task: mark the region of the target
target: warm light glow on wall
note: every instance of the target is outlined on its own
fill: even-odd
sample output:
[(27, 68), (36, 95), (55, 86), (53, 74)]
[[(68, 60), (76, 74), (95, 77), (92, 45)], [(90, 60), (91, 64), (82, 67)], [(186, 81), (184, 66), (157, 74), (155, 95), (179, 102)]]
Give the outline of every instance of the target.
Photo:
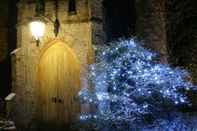
[(31, 32), (35, 39), (38, 40), (42, 37), (44, 36), (45, 28), (45, 23), (41, 21), (33, 21), (29, 24)]

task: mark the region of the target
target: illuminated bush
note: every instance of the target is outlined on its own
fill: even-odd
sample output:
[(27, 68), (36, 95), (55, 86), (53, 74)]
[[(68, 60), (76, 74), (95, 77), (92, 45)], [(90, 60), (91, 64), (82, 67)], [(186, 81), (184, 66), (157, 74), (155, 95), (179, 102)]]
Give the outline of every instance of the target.
[[(118, 130), (124, 131), (127, 130), (131, 131), (140, 129), (141, 130), (158, 130), (173, 131), (177, 130), (175, 127), (179, 128), (179, 131), (188, 131), (188, 129), (195, 129), (191, 123), (196, 120), (192, 118), (185, 118), (184, 114), (180, 112), (180, 108), (185, 107), (190, 107), (191, 105), (186, 94), (189, 91), (195, 91), (195, 86), (186, 80), (189, 76), (188, 72), (179, 68), (173, 68), (166, 64), (160, 64), (158, 54), (145, 49), (132, 39), (123, 41), (113, 42), (109, 46), (101, 48), (97, 57), (96, 63), (90, 66), (91, 72), (89, 77), (94, 86), (94, 89), (83, 89), (80, 93), (81, 102), (89, 103), (97, 109), (94, 113), (81, 114), (80, 119), (81, 123), (94, 125), (95, 130), (109, 131)], [(189, 121), (185, 120), (189, 119)]]

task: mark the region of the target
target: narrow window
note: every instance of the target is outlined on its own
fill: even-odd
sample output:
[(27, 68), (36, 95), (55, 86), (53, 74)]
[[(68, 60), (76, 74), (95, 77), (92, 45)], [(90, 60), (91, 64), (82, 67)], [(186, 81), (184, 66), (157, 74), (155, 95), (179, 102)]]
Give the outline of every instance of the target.
[(69, 15), (73, 15), (77, 13), (76, 10), (76, 0), (69, 0), (68, 7), (68, 11)]

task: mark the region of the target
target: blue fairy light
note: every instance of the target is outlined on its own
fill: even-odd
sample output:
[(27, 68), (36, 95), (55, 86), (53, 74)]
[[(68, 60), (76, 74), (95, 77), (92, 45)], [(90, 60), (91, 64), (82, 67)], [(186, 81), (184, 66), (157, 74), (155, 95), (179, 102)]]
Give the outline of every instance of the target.
[[(161, 129), (157, 123), (150, 126), (154, 127), (159, 130), (173, 131), (175, 130), (171, 130), (172, 127), (166, 118), (168, 118), (170, 113), (178, 112), (178, 108), (182, 105), (191, 105), (187, 96), (185, 95), (187, 91), (195, 90), (195, 86), (186, 80), (188, 76), (188, 72), (179, 68), (173, 68), (166, 64), (160, 64), (158, 61), (158, 54), (145, 49), (132, 39), (130, 39), (111, 43), (109, 47), (101, 48), (100, 52), (97, 56), (97, 61), (95, 64), (91, 65), (89, 78), (92, 82), (94, 86), (94, 89), (83, 89), (79, 95), (82, 102), (93, 104), (97, 107), (96, 114), (97, 115), (89, 113), (85, 115), (83, 113), (80, 117), (81, 120), (90, 120), (94, 119), (95, 124), (102, 129), (105, 127), (106, 131), (115, 130), (114, 125), (118, 129), (123, 129), (126, 125), (126, 129), (133, 130), (140, 125), (144, 128), (147, 116), (151, 118), (150, 123), (155, 123), (156, 121), (160, 121), (167, 123), (165, 128)], [(176, 119), (175, 123), (180, 120), (182, 116), (178, 117), (173, 117)], [(165, 108), (167, 104), (168, 108)]]

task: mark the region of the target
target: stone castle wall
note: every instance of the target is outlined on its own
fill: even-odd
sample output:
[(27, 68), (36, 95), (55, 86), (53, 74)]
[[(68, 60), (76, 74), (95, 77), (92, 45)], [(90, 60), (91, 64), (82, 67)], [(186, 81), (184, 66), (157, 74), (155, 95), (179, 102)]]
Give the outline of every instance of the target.
[[(27, 128), (28, 129), (33, 128), (36, 120), (36, 105), (37, 107), (36, 90), (37, 86), (36, 79), (36, 72), (37, 66), (39, 62), (39, 56), (43, 49), (47, 44), (55, 39), (60, 40), (67, 44), (76, 54), (80, 62), (81, 68), (81, 74), (82, 88), (88, 87), (87, 76), (88, 69), (88, 65), (94, 60), (93, 55), (93, 50), (92, 44), (98, 44), (103, 41), (104, 37), (103, 35), (97, 36), (97, 32), (102, 32), (102, 25), (97, 22), (97, 15), (92, 15), (91, 11), (96, 9), (91, 7), (95, 4), (90, 1), (84, 0), (77, 0), (76, 3), (77, 10), (77, 14), (73, 15), (68, 14), (68, 5), (67, 1), (59, 0), (59, 6), (58, 15), (61, 25), (59, 34), (56, 39), (53, 32), (53, 25), (50, 21), (46, 23), (46, 32), (43, 38), (41, 39), (40, 46), (36, 46), (35, 40), (33, 39), (28, 26), (28, 19), (34, 16), (34, 12), (35, 6), (34, 2), (29, 2), (29, 3), (22, 1), (18, 4), (18, 13), (17, 44), (17, 48), (14, 52), (12, 57), (13, 69), (13, 79), (14, 77), (13, 86), (13, 90), (16, 94), (15, 107), (13, 114), (13, 117), (19, 127)], [(47, 1), (45, 14), (47, 18), (54, 20), (55, 18), (54, 9), (54, 5), (53, 1)], [(98, 16), (100, 20), (103, 16)], [(99, 10), (95, 10), (97, 11), (102, 12)]]

